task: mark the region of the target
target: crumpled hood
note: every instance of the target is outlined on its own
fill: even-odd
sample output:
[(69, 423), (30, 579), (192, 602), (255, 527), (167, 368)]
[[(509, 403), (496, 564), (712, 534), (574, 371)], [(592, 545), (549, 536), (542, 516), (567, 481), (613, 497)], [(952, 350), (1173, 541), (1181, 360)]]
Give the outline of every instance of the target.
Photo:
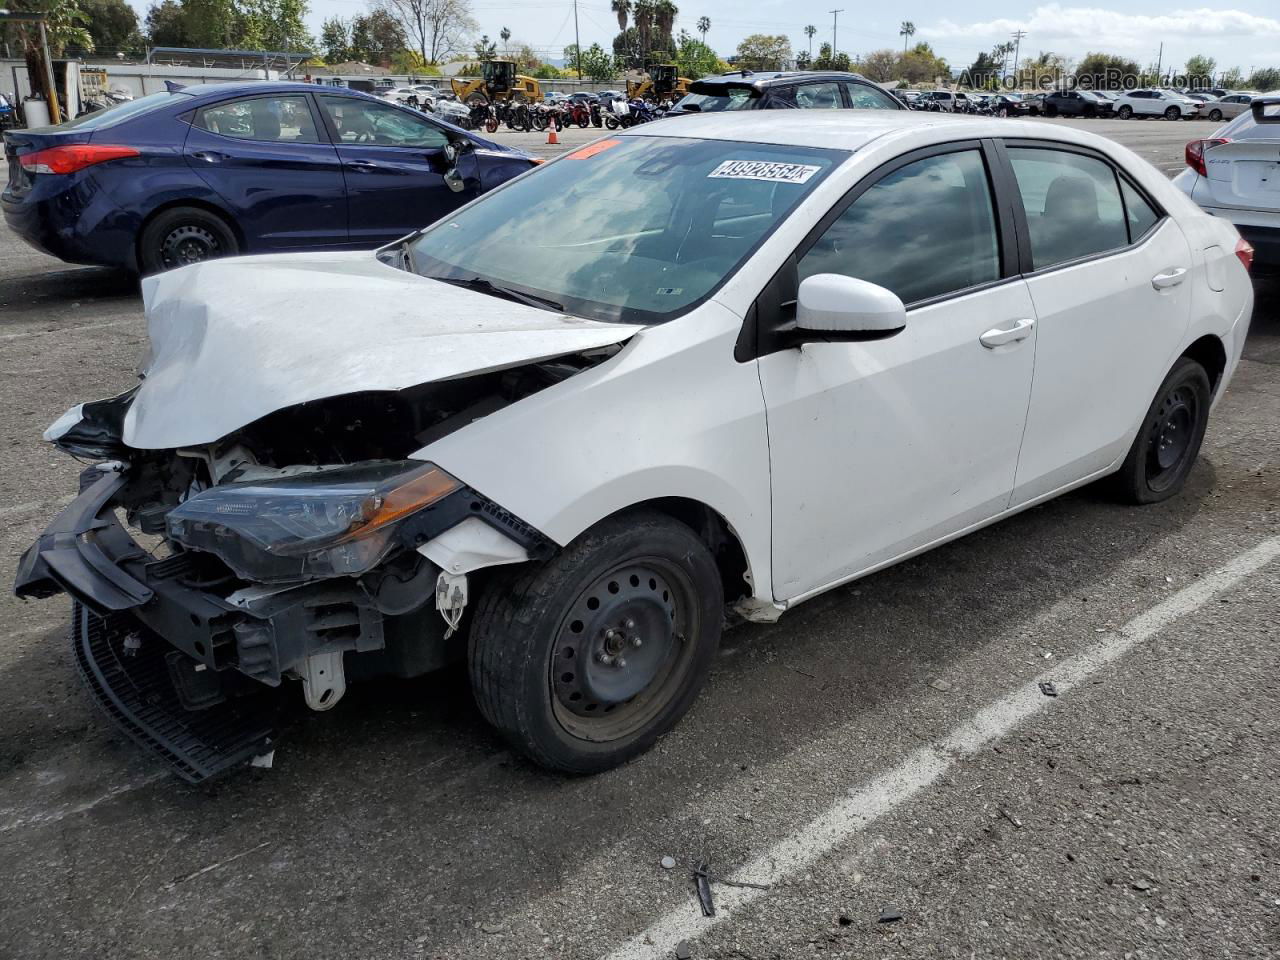
[(143, 279), (143, 292), (151, 344), (151, 361), (124, 423), (124, 443), (138, 449), (161, 449), (209, 444), (274, 411), (308, 401), (364, 391), (394, 390), (501, 369), (629, 340), (641, 327), (576, 318), (433, 281), (380, 263), (371, 252), (253, 256), (198, 264)]

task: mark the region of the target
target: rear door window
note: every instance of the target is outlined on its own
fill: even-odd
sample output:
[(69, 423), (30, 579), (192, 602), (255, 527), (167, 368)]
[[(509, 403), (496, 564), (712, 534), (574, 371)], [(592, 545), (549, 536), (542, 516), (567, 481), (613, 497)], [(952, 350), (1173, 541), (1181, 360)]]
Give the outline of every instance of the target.
[(1110, 165), (1096, 158), (1060, 150), (1041, 148), (1010, 148), (1008, 152), (1028, 223), (1034, 270), (1039, 270), (1064, 262), (1120, 248), (1128, 244), (1129, 233), (1115, 171)]
[(195, 113), (194, 126), (223, 136), (248, 140), (276, 142), (315, 143), (321, 142), (306, 95), (300, 95), (244, 98), (201, 108)]
[(803, 109), (837, 109), (842, 107), (843, 103), (838, 84), (834, 82), (802, 84), (795, 88), (795, 97), (796, 105)]

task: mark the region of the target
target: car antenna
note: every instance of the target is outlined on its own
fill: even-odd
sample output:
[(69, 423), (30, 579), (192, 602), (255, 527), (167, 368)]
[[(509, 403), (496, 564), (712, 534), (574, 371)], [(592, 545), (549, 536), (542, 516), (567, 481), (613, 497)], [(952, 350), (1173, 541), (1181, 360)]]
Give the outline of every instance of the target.
[(185, 89), (186, 85), (172, 80), (165, 80), (166, 93), (175, 93)]

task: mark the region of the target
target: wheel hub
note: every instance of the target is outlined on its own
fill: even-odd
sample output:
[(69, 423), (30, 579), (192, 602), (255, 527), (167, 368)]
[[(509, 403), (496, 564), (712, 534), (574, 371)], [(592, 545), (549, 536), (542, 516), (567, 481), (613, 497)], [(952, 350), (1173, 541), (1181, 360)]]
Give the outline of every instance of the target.
[(676, 633), (676, 615), (673, 592), (664, 576), (642, 564), (614, 570), (582, 593), (565, 621), (553, 656), (552, 675), (554, 693), (562, 706), (579, 717), (590, 718), (609, 714), (647, 689), (667, 668), (673, 651), (683, 638)]
[(1195, 417), (1192, 401), (1184, 390), (1178, 389), (1171, 392), (1165, 397), (1153, 421), (1151, 433), (1151, 450), (1152, 472), (1158, 475), (1174, 469), (1185, 455), (1191, 442)]
[(177, 266), (203, 261), (216, 255), (220, 248), (218, 241), (212, 232), (202, 227), (188, 224), (176, 228), (167, 235), (162, 245), (162, 256), (166, 265)]

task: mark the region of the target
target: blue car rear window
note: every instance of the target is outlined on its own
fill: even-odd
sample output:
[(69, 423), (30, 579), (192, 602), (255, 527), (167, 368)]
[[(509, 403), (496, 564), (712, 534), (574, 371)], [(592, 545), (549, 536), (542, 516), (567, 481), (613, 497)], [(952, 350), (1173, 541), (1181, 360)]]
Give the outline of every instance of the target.
[(141, 115), (167, 105), (177, 103), (176, 98), (190, 99), (190, 95), (183, 93), (162, 91), (134, 100), (119, 104), (103, 110), (85, 114), (59, 125), (58, 129), (76, 129), (87, 130), (107, 128), (125, 120)]

